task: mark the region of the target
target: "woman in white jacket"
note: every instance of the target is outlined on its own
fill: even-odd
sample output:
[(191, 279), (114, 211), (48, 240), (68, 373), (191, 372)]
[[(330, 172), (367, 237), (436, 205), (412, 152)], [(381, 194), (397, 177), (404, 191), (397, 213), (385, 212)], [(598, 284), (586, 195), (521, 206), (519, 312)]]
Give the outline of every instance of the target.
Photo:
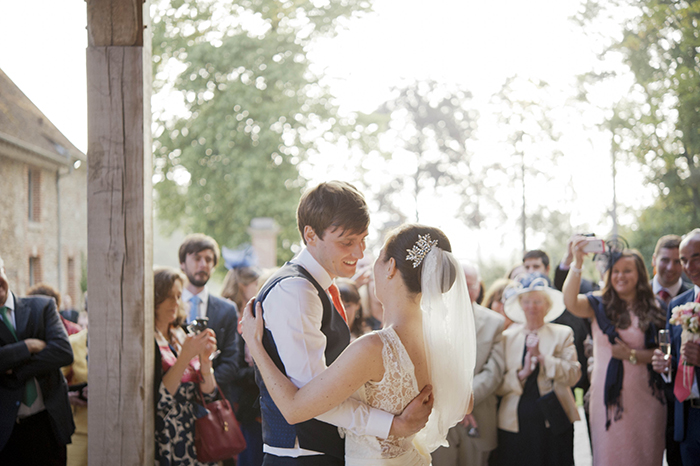
[(564, 311), (563, 297), (560, 292), (550, 287), (548, 279), (540, 274), (531, 274), (520, 278), (516, 286), (506, 290), (505, 294), (508, 298), (505, 307), (506, 314), (514, 323), (504, 333), (506, 368), (504, 379), (497, 392), (502, 398), (498, 414), (499, 434), (498, 459), (500, 465), (513, 465), (564, 466), (573, 465), (573, 422), (579, 419), (571, 388), (580, 378), (580, 366), (578, 362), (573, 333), (571, 327), (550, 323)]

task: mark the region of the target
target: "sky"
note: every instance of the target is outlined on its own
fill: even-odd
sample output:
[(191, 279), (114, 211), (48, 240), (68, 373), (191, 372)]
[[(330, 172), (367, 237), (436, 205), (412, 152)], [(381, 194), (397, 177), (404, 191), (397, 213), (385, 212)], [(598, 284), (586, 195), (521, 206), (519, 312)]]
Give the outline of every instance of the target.
[[(496, 3), (471, 0), (374, 0), (374, 13), (349, 22), (336, 38), (322, 40), (310, 51), (316, 70), (323, 72), (343, 111), (372, 112), (390, 95), (391, 88), (407, 80), (430, 79), (464, 87), (474, 93), (474, 105), (483, 109), (478, 141), (471, 148), (485, 162), (498, 155), (499, 128), (493, 115), (489, 116), (488, 102), (507, 77), (515, 75), (548, 81), (559, 104), (557, 117), (567, 121), (563, 137), (564, 154), (557, 165), (554, 180), (530, 179), (527, 192), (530, 205), (558, 202), (571, 211), (573, 224), (588, 226), (602, 237), (609, 233), (611, 224), (605, 213), (611, 208), (612, 186), (609, 137), (602, 133), (582, 130), (601, 116), (594, 111), (583, 117), (572, 116), (564, 101), (577, 75), (590, 69), (594, 56), (592, 41), (569, 19), (579, 6), (578, 0), (503, 0)], [(85, 1), (78, 0), (34, 0), (26, 2), (0, 1), (0, 67), (78, 149), (87, 151), (85, 52), (87, 46)], [(441, 202), (428, 199), (420, 207), (420, 221), (443, 228), (452, 237), (460, 238), (455, 248), (457, 255), (481, 261), (516, 255), (520, 245), (515, 212), (501, 226), (469, 231), (450, 215), (435, 208)], [(637, 209), (652, 202), (651, 190), (638, 188), (644, 184), (639, 168), (621, 166), (618, 178), (618, 203)], [(313, 156), (304, 173), (313, 184), (328, 178), (347, 178), (347, 172), (331, 151)], [(620, 97), (630, 83), (623, 82), (605, 89), (597, 98), (602, 107)], [(504, 185), (502, 196), (517, 208), (520, 193)], [(545, 247), (537, 235), (529, 239), (528, 248)], [(531, 163), (538, 163), (537, 154), (531, 154)]]

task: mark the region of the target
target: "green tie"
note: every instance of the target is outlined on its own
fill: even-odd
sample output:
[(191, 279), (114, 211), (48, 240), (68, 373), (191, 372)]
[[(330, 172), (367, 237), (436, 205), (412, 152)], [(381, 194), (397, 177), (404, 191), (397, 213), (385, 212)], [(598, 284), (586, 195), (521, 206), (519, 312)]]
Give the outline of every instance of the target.
[(0, 307), (0, 312), (2, 315), (3, 321), (10, 331), (15, 339), (16, 340), (18, 339), (17, 338), (14, 327), (11, 322), (7, 313), (7, 309), (9, 309), (5, 306), (1, 306), (3, 307)]
[[(23, 402), (27, 406), (31, 406), (34, 402), (38, 396), (35, 381), (33, 377), (26, 382), (25, 388), (25, 392)], [(0, 313), (2, 314), (2, 318), (5, 324), (8, 328), (14, 337), (17, 342), (16, 332), (13, 325), (8, 316), (7, 311), (8, 308), (5, 305), (0, 308)]]

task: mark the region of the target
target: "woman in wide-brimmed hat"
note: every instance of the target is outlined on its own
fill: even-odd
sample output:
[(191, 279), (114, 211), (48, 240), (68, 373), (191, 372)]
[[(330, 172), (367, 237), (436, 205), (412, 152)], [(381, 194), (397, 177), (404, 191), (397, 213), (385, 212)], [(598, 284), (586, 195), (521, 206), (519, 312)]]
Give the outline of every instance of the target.
[(552, 323), (564, 310), (563, 296), (560, 292), (550, 287), (549, 280), (542, 274), (530, 274), (519, 277), (515, 284), (505, 290), (505, 313), (514, 323), (503, 333), (505, 346), (506, 372), (502, 383), (497, 392), (502, 398), (498, 415), (499, 433), (498, 460), (501, 465), (511, 465), (566, 466), (573, 465), (573, 422), (579, 419), (571, 388), (580, 378), (580, 368), (574, 343), (573, 331), (569, 327)]

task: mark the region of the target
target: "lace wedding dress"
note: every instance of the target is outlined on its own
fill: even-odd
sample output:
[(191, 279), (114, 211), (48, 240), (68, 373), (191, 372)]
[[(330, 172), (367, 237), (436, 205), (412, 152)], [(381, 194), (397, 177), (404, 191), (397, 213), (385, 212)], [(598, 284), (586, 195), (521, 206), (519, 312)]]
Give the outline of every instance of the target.
[[(378, 382), (368, 382), (352, 396), (370, 406), (398, 416), (404, 409), (419, 393), (414, 366), (404, 346), (392, 327), (377, 332), (383, 343), (382, 357), (385, 371), (382, 380)], [(398, 438), (391, 436), (386, 439), (381, 439), (371, 436), (359, 436), (341, 428), (341, 434), (345, 435), (346, 466), (422, 466), (430, 464), (430, 455), (414, 441), (414, 437)]]

